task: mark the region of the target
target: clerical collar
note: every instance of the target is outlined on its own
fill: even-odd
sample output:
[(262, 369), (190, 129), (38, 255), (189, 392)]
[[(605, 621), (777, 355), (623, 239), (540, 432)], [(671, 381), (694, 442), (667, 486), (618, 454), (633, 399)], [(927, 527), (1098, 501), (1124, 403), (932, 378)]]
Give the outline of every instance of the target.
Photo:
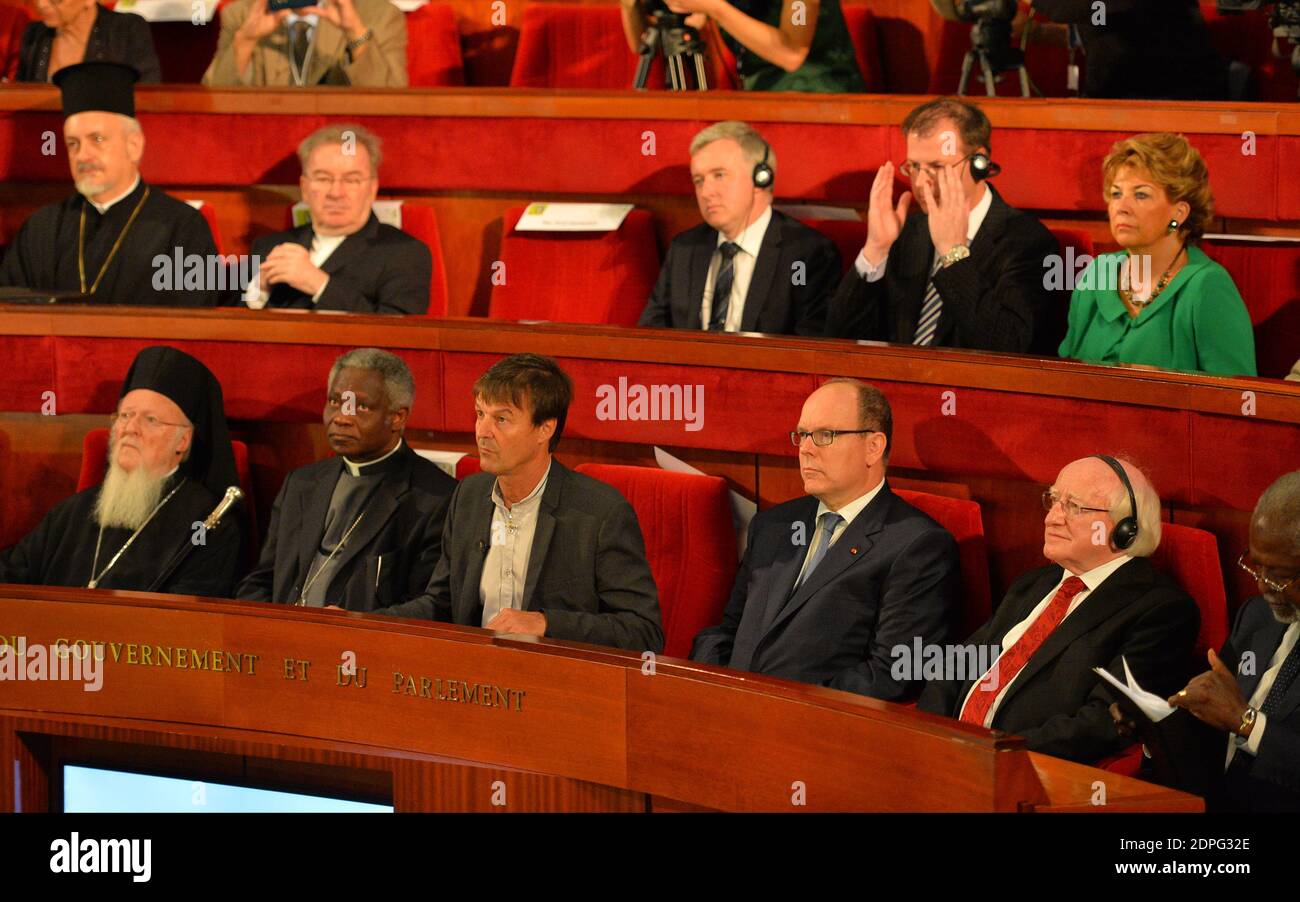
[(360, 463), (352, 461), (345, 456), (341, 459), (352, 477), (359, 477), (366, 471), (365, 475), (372, 475), (382, 471), (387, 468), (371, 469), (393, 457), (403, 446), (403, 441), (400, 439), (393, 449), (376, 460)]
[(109, 209), (120, 202), (133, 194), (139, 186), (141, 181), (138, 172), (130, 188), (122, 194), (112, 200), (102, 204), (92, 201), (88, 198), (85, 199), (102, 215), (106, 214)]

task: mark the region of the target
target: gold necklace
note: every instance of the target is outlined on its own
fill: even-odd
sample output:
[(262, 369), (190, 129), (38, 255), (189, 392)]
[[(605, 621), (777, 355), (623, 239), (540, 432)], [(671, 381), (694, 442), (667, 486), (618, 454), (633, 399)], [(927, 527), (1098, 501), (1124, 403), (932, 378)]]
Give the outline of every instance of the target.
[[(1137, 300), (1132, 295), (1132, 290), (1121, 285), (1119, 289), (1122, 298), (1139, 312), (1152, 303), (1167, 286), (1171, 278), (1171, 272), (1185, 249), (1185, 245), (1180, 245), (1179, 250), (1158, 281), (1151, 295), (1144, 300)], [(1131, 265), (1132, 258), (1130, 256), (1129, 261)]]
[(83, 204), (81, 211), (79, 228), (78, 257), (80, 288), (82, 294), (94, 294), (124, 239), (148, 197), (151, 189), (147, 185), (144, 193), (118, 237), (92, 285), (87, 289), (84, 256), (84, 236), (86, 217), (86, 207), (91, 203), (87, 199)]

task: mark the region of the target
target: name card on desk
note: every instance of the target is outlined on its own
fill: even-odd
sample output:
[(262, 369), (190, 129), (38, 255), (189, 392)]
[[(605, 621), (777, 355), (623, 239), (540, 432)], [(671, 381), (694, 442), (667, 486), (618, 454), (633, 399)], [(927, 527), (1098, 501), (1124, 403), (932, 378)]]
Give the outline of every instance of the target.
[(539, 203), (530, 203), (515, 226), (515, 231), (566, 231), (599, 232), (617, 230), (635, 205), (630, 204), (541, 203)]

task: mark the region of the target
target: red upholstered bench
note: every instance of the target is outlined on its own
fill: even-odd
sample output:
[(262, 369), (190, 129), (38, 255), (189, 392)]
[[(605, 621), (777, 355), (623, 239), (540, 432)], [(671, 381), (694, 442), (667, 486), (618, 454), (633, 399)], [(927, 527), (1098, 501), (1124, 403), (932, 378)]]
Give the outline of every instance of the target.
[(803, 221), (806, 225), (820, 232), (835, 243), (839, 252), (843, 272), (847, 272), (854, 262), (865, 244), (868, 230), (867, 222), (859, 220), (835, 220), (811, 219)]
[(893, 490), (896, 495), (928, 515), (951, 533), (958, 542), (962, 583), (962, 596), (955, 640), (960, 641), (971, 635), (992, 616), (991, 587), (987, 548), (980, 506), (978, 502), (900, 488)]
[(1300, 354), (1300, 241), (1259, 241), (1216, 239), (1203, 241), (1202, 249), (1228, 270), (1245, 302), (1255, 329), (1256, 359), (1259, 376), (1284, 378)]
[(729, 492), (726, 481), (720, 477), (672, 472), (653, 468), (588, 463), (577, 466), (576, 471), (613, 485), (628, 499), (635, 511), (645, 540), (647, 556), (659, 593), (666, 656), (688, 658), (695, 635), (701, 630), (720, 623), (737, 567), (737, 553)]
[(503, 215), (500, 259), (505, 282), (493, 285), (488, 316), (495, 319), (531, 320), (635, 326), (659, 272), (658, 248), (650, 212), (633, 209), (617, 230), (609, 232), (517, 232), (514, 227), (526, 208), (514, 206)]
[(408, 81), (411, 87), (463, 86), (465, 82), (459, 30), (453, 8), (448, 3), (428, 3), (405, 16), (408, 37), (407, 48)]
[[(511, 87), (591, 89), (626, 89), (632, 86), (639, 58), (627, 46), (621, 22), (621, 13), (617, 5), (545, 4), (525, 6), (510, 82)], [(648, 86), (661, 88), (664, 84), (663, 63), (659, 59), (653, 68)]]
[[(83, 440), (83, 455), (76, 491), (80, 492), (102, 483), (107, 469), (107, 457), (109, 430), (105, 428), (96, 428), (87, 432)], [(252, 562), (256, 562), (260, 549), (256, 512), (248, 459), (248, 448), (244, 441), (232, 440), (235, 463), (248, 517), (248, 552)]]
[(12, 82), (16, 79), (19, 61), (19, 53), (22, 35), (30, 20), (29, 12), (21, 6), (0, 4), (0, 80), (7, 79)]

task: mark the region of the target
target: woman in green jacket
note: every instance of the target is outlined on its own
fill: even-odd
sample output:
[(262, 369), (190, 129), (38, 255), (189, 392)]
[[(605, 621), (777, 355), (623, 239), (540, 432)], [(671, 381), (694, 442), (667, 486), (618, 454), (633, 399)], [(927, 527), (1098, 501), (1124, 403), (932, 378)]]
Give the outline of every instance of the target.
[(1103, 183), (1112, 235), (1123, 250), (1099, 256), (1078, 278), (1071, 300), (1067, 335), (1059, 347), (1060, 356), (1091, 362), (1131, 363), (1227, 375), (1256, 375), (1253, 331), (1248, 312), (1228, 272), (1196, 246), (1212, 218), (1213, 201), (1206, 167), (1199, 153), (1179, 134), (1142, 134), (1116, 143), (1103, 164)]

